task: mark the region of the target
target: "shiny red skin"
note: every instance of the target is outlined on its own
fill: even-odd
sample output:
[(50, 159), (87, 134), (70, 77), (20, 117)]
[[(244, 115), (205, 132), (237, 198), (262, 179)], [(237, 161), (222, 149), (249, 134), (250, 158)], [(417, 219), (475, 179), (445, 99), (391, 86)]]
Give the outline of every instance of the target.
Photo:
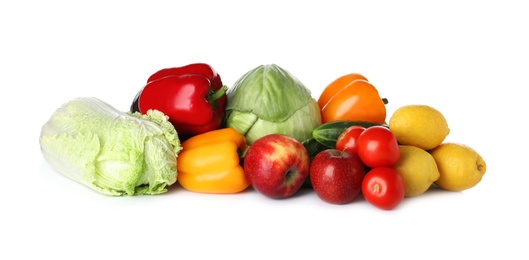
[(357, 155), (349, 152), (332, 149), (328, 149), (320, 152), (313, 158), (310, 168), (310, 178), (313, 189), (319, 198), (324, 201), (333, 204), (345, 204), (353, 201), (361, 192), (361, 186), (365, 173), (365, 167)]
[(243, 164), (244, 171), (246, 176), (253, 188), (262, 194), (270, 198), (279, 199), (290, 197), (296, 193), (304, 182), (309, 173), (310, 161), (310, 155), (304, 146), (297, 140), (289, 136), (281, 134), (269, 134), (258, 139), (249, 146), (244, 157)]
[(147, 83), (168, 76), (191, 75), (189, 74), (200, 75), (206, 77), (211, 82), (211, 86), (216, 90), (220, 89), (223, 85), (220, 76), (210, 65), (203, 63), (195, 63), (184, 66), (161, 69), (153, 74), (148, 78)]
[(372, 126), (362, 132), (357, 141), (357, 153), (364, 164), (370, 168), (381, 167), (389, 167), (394, 165), (400, 157), (400, 151), (397, 139), (394, 135), (388, 128), (381, 126)]
[(336, 149), (340, 151), (345, 151), (357, 154), (357, 142), (358, 138), (360, 135), (366, 128), (365, 128), (361, 126), (350, 126), (343, 132), (338, 136), (336, 144)]
[(405, 184), (400, 174), (394, 169), (387, 167), (377, 167), (379, 168), (374, 168), (368, 171), (363, 180), (362, 185), (362, 193), (365, 199), (371, 204), (381, 209), (390, 210), (399, 205), (404, 198), (405, 194)]
[(215, 100), (207, 100), (215, 92), (224, 88), (220, 76), (212, 67), (207, 64), (201, 63), (196, 63), (180, 67), (168, 68), (157, 71), (148, 78), (147, 83), (138, 93), (133, 101), (131, 108), (131, 112), (137, 112), (145, 113), (150, 109), (156, 109), (161, 111), (169, 117), (169, 121), (174, 125), (180, 135), (187, 136), (191, 136), (206, 132), (220, 128), (225, 116), (225, 109), (227, 102), (227, 96), (225, 93)]

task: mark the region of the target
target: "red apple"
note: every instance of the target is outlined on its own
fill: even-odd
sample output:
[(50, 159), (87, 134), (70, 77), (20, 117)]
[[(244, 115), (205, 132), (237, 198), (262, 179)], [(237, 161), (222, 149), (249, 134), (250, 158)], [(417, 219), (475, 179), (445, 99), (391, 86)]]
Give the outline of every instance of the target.
[(245, 174), (254, 189), (268, 197), (276, 199), (289, 197), (296, 193), (307, 178), (309, 172), (310, 162), (310, 157), (308, 152), (304, 146), (297, 140), (287, 135), (281, 134), (269, 134), (258, 139), (249, 146), (244, 158), (243, 165)]
[(351, 202), (361, 193), (362, 182), (365, 174), (365, 167), (358, 155), (345, 151), (341, 151), (334, 149), (328, 149), (318, 153), (314, 158), (310, 167), (310, 179), (313, 189), (319, 198), (326, 202), (333, 204), (343, 204)]

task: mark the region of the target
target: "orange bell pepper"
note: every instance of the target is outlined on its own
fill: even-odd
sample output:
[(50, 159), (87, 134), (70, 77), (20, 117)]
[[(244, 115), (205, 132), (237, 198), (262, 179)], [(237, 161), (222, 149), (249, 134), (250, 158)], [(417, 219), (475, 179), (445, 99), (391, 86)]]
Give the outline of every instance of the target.
[(359, 79), (366, 80), (367, 82), (367, 78), (362, 75), (358, 73), (351, 73), (340, 77), (335, 80), (324, 89), (318, 100), (318, 105), (322, 108), (326, 105), (331, 98), (338, 92), (353, 81)]
[(385, 105), (387, 101), (386, 99), (381, 99), (377, 89), (360, 74), (353, 73), (341, 77), (329, 84), (324, 90), (318, 101), (322, 116), (322, 123), (342, 120), (353, 121), (360, 121), (385, 124), (386, 116), (386, 109)]
[(234, 129), (230, 128), (222, 128), (193, 136), (182, 143), (182, 149), (177, 158), (177, 180), (183, 188), (191, 191), (205, 193), (220, 193), (224, 194), (241, 192), (249, 186), (249, 183), (245, 176), (240, 160), (239, 151), (242, 153), (247, 147), (246, 141), (245, 137)]

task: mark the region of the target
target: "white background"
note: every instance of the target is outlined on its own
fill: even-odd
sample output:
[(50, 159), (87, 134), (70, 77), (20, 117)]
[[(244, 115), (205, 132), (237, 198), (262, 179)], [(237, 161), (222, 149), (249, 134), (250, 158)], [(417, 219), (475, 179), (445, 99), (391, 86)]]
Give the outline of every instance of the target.
[[(527, 99), (524, 95), (529, 84), (528, 10), (522, 1), (316, 1), (197, 1), (68, 1), (3, 1), (0, 5), (0, 71), (3, 151), (0, 196), (0, 259), (208, 259), (299, 259), (303, 258), (346, 259), (381, 259), (391, 257), (418, 259), (508, 258), (527, 259), (528, 223), (527, 196)], [(445, 140), (467, 144), (477, 150), (487, 162), (487, 172), (478, 186), (463, 192), (430, 191), (418, 197), (407, 199), (392, 211), (379, 210), (360, 198), (350, 204), (337, 206), (324, 203), (312, 192), (306, 191), (286, 200), (271, 200), (251, 190), (235, 195), (210, 195), (190, 193), (175, 185), (164, 195), (136, 197), (110, 197), (99, 194), (56, 173), (42, 157), (38, 143), (40, 128), (63, 102), (82, 96), (95, 96), (122, 110), (128, 110), (134, 96), (150, 74), (162, 68), (185, 65), (204, 61), (214, 67), (228, 86), (250, 69), (262, 64), (274, 63), (289, 71), (305, 84), (317, 98), (325, 86), (339, 76), (353, 72), (364, 74), (388, 100), (388, 118), (399, 106), (414, 103), (431, 105), (441, 111), (447, 119), (452, 132)]]

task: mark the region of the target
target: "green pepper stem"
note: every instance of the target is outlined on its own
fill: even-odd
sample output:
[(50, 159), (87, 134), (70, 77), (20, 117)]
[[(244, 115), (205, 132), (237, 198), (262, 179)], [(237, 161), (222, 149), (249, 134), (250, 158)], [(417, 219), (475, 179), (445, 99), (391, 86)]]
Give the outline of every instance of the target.
[(207, 99), (210, 104), (213, 104), (225, 94), (228, 88), (226, 85), (223, 85), (223, 86), (212, 94), (210, 95), (208, 95)]

